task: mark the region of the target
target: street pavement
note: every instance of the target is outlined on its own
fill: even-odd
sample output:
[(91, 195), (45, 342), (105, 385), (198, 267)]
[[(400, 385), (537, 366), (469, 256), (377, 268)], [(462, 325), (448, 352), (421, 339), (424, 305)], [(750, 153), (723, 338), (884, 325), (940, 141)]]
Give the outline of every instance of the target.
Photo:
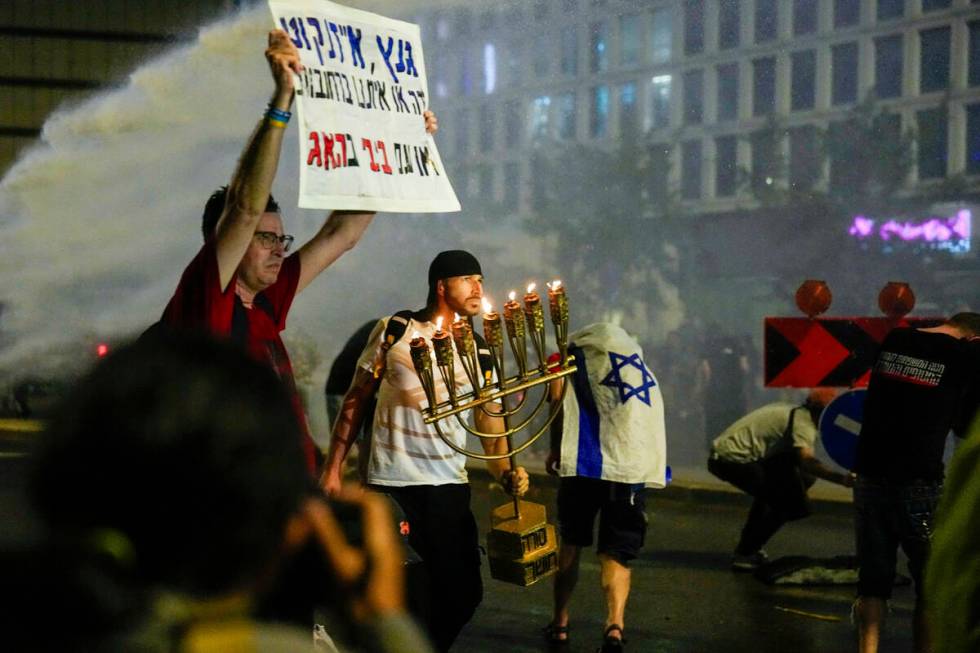
[[(697, 470), (676, 470), (674, 484), (665, 491), (649, 491), (647, 506), (649, 527), (645, 548), (633, 565), (632, 589), (626, 615), (627, 651), (658, 653), (725, 653), (729, 652), (838, 653), (855, 650), (854, 632), (848, 617), (855, 590), (853, 585), (792, 587), (767, 585), (748, 574), (733, 573), (729, 568), (731, 553), (750, 504), (749, 499)], [(485, 597), (476, 615), (453, 649), (465, 653), (529, 652), (548, 651), (540, 632), (551, 616), (551, 577), (525, 589), (491, 579), (484, 564)], [(813, 516), (786, 526), (766, 546), (771, 558), (792, 555), (823, 557), (853, 554), (852, 516), (847, 492), (819, 480), (811, 492), (815, 497)], [(583, 553), (579, 583), (572, 603), (571, 644), (564, 651), (592, 653), (599, 646), (605, 615), (604, 599), (599, 586), (599, 565), (594, 553)], [(911, 650), (912, 588), (896, 586), (881, 651)], [(489, 529), (489, 509), (508, 500), (481, 470), (470, 473), (474, 494), (473, 507), (482, 531)], [(555, 521), (555, 479), (534, 473), (529, 500), (547, 505), (551, 522)], [(905, 573), (904, 558), (898, 571)]]

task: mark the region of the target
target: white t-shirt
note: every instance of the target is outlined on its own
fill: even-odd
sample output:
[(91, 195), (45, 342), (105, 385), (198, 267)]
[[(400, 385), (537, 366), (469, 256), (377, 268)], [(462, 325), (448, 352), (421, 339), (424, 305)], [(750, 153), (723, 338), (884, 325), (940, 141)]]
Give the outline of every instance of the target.
[[(415, 332), (425, 338), (429, 345), (438, 403), (448, 400), (448, 393), (435, 362), (431, 339), (436, 330), (435, 323), (410, 320), (403, 337), (388, 350), (385, 371), (377, 393), (377, 406), (374, 418), (371, 451), (367, 472), (369, 484), (394, 486), (459, 484), (469, 482), (465, 466), (466, 456), (455, 451), (440, 438), (434, 425), (426, 425), (421, 411), (428, 403), (412, 361), (409, 344)], [(373, 373), (375, 359), (379, 356), (387, 318), (379, 321), (358, 361), (359, 368)], [(454, 416), (438, 422), (441, 432), (458, 447), (465, 447), (467, 433)], [(472, 390), (459, 356), (454, 352), (454, 373), (458, 395)]]
[[(740, 463), (752, 462), (767, 458), (786, 449), (788, 444), (782, 438), (788, 424), (791, 410), (800, 406), (788, 403), (772, 403), (755, 410), (744, 416), (728, 427), (712, 444), (712, 452), (723, 460)], [(793, 423), (792, 446), (796, 448), (813, 448), (818, 434), (809, 411), (803, 407), (795, 412)]]

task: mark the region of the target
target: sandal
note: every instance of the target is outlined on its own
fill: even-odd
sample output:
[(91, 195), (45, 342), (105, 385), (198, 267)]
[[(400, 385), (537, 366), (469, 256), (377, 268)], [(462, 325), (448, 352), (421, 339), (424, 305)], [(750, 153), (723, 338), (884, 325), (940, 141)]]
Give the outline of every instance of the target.
[(559, 626), (553, 623), (550, 623), (544, 627), (542, 632), (547, 643), (553, 646), (564, 646), (569, 644), (569, 633), (570, 627), (567, 625), (563, 626)]
[[(597, 653), (623, 653), (626, 641), (623, 636), (624, 632), (622, 626), (615, 624), (611, 624), (604, 630), (604, 642), (601, 648), (597, 650)], [(615, 637), (611, 635), (612, 631), (618, 631), (619, 636)]]

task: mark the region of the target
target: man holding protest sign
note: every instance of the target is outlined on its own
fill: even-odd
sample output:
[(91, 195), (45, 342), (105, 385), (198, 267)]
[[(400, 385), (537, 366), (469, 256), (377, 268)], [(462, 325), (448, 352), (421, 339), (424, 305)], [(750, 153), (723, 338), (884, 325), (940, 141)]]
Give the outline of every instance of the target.
[[(371, 221), (373, 211), (332, 212), (318, 233), (294, 255), (286, 256), (294, 237), (285, 235), (279, 209), (270, 194), (295, 91), (294, 76), (304, 70), (297, 49), (284, 31), (276, 30), (269, 33), (266, 57), (275, 85), (269, 107), (247, 143), (229, 185), (213, 194), (206, 204), (202, 224), (205, 243), (185, 270), (160, 322), (173, 327), (205, 330), (231, 339), (241, 344), (257, 359), (267, 362), (278, 374), (288, 391), (303, 432), (303, 443), (309, 472), (315, 474), (316, 451), (295, 385), (290, 360), (280, 337), (294, 296), (349, 249), (355, 245)], [(437, 129), (435, 115), (425, 112), (426, 130), (432, 133)]]

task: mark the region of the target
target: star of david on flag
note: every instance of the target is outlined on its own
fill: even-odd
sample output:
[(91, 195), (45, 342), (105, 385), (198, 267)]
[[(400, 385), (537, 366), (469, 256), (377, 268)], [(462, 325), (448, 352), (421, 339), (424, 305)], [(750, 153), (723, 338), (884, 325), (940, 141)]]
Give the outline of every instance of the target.
[[(617, 389), (621, 403), (625, 404), (629, 399), (635, 396), (647, 406), (651, 406), (650, 388), (655, 387), (656, 383), (653, 376), (640, 358), (639, 354), (635, 353), (630, 356), (626, 356), (610, 351), (608, 354), (613, 368), (599, 384)], [(635, 386), (623, 379), (623, 370), (628, 366), (639, 371), (642, 381), (640, 385)]]

